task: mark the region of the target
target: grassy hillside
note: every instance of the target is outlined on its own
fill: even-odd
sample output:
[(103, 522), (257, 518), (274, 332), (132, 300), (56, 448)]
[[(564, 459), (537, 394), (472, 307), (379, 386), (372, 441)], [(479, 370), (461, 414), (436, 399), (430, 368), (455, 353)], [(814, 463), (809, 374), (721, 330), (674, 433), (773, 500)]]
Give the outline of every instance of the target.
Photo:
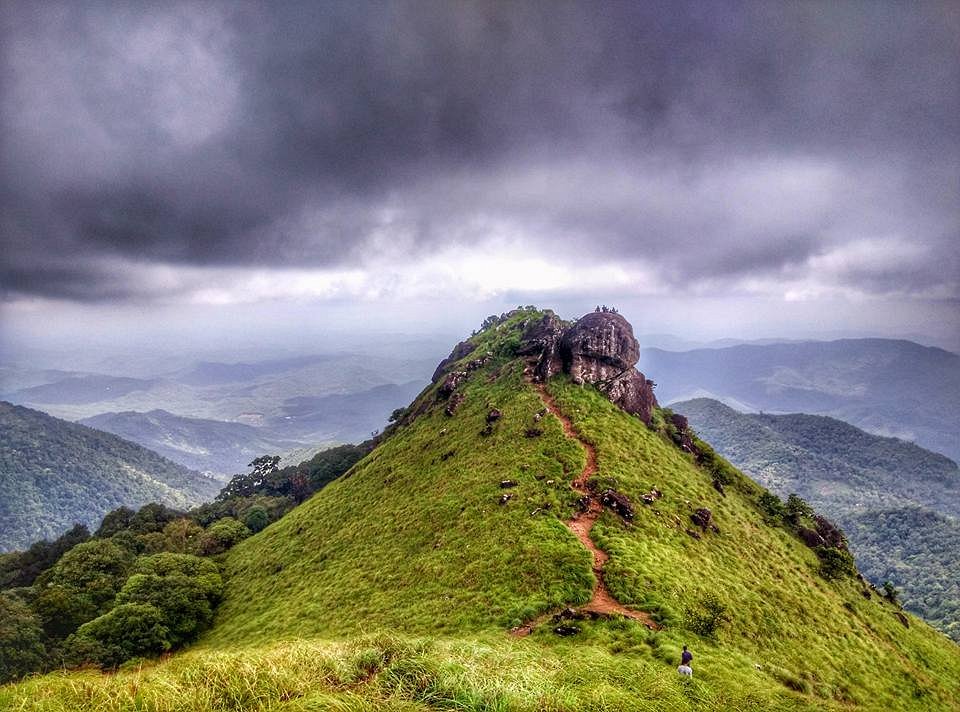
[(762, 484), (784, 497), (795, 492), (840, 524), (850, 538), (851, 547), (864, 574), (877, 584), (889, 580), (902, 590), (905, 605), (960, 641), (960, 469), (952, 460), (901, 440), (871, 435), (837, 419), (802, 414), (780, 415), (740, 413), (710, 398), (673, 404), (719, 452)]
[[(784, 527), (767, 523), (755, 502), (761, 488), (738, 478), (721, 495), (712, 485), (712, 477), (665, 436), (612, 406), (598, 391), (555, 377), (546, 388), (576, 429), (577, 437), (568, 437), (523, 375), (523, 364), (512, 356), (528, 311), (475, 335), (473, 359), (490, 351), (492, 358), (474, 371), (460, 388), (466, 398), (450, 417), (432, 385), (416, 400), (379, 446), (347, 474), (277, 522), (234, 547), (225, 560), (225, 593), (214, 626), (197, 647), (170, 660), (106, 677), (88, 672), (49, 676), (0, 689), (0, 701), (22, 709), (491, 710), (953, 709), (960, 706), (960, 649), (917, 619), (898, 620), (895, 608), (852, 578), (831, 582), (820, 577), (818, 558)], [(594, 446), (598, 483), (627, 495), (638, 510), (631, 524), (606, 511), (592, 531), (593, 540), (610, 555), (604, 579), (617, 599), (652, 614), (660, 630), (621, 618), (575, 621), (576, 636), (559, 637), (548, 617), (526, 638), (510, 636), (510, 628), (591, 598), (595, 582), (589, 554), (565, 524), (577, 499), (568, 482), (585, 467), (583, 440)], [(696, 679), (681, 680), (675, 670), (683, 642), (694, 650)], [(709, 507), (719, 530), (693, 533), (690, 514), (696, 507)], [(664, 495), (646, 507), (640, 498), (654, 487)]]
[(137, 507), (149, 502), (159, 502), (168, 506), (186, 508), (213, 497), (219, 489), (218, 483), (172, 462), (147, 449), (110, 434), (48, 416), (44, 413), (0, 401), (0, 551), (24, 547), (41, 538), (54, 538), (79, 522), (94, 528), (104, 514), (120, 506)]

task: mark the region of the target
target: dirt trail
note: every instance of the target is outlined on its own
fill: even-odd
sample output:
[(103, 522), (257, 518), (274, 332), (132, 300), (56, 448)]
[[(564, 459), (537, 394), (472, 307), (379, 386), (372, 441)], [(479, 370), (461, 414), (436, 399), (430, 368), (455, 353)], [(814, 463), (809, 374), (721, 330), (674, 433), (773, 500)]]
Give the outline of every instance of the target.
[[(561, 423), (566, 436), (577, 441), (586, 452), (586, 464), (580, 474), (571, 483), (572, 488), (588, 499), (588, 508), (564, 523), (591, 553), (593, 560), (592, 569), (597, 582), (591, 600), (576, 610), (582, 613), (603, 616), (617, 614), (636, 620), (653, 629), (659, 628), (648, 614), (630, 609), (619, 603), (611, 594), (604, 580), (603, 568), (609, 557), (607, 553), (597, 547), (589, 535), (594, 524), (604, 510), (598, 499), (587, 486), (587, 482), (597, 471), (595, 448), (581, 437), (568, 417), (564, 415), (542, 384), (533, 384), (547, 408)], [(548, 614), (514, 629), (513, 634), (521, 637), (527, 635), (540, 623), (552, 615)]]

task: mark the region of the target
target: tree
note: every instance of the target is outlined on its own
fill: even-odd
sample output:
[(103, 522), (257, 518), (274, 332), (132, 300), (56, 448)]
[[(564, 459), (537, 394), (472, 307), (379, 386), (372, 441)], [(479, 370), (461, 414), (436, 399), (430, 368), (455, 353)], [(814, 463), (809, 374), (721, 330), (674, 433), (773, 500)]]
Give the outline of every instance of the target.
[(204, 532), (203, 528), (193, 521), (187, 518), (178, 518), (166, 524), (163, 531), (165, 541), (164, 550), (174, 552), (186, 554), (194, 554), (199, 552), (201, 538)]
[(786, 509), (782, 501), (774, 494), (768, 491), (764, 491), (760, 496), (758, 500), (758, 504), (761, 510), (769, 517), (774, 520), (782, 519), (786, 514)]
[(259, 505), (255, 505), (246, 511), (244, 518), (244, 524), (251, 532), (256, 533), (264, 529), (270, 522), (269, 514), (265, 508)]
[(787, 519), (795, 526), (799, 526), (804, 519), (813, 519), (814, 515), (813, 510), (807, 502), (795, 494), (790, 494), (787, 499), (786, 506), (785, 505)]
[(109, 538), (122, 531), (129, 529), (132, 520), (136, 512), (132, 509), (125, 506), (121, 506), (105, 515), (100, 526), (95, 533), (98, 538)]
[(40, 619), (34, 614), (26, 604), (11, 594), (0, 593), (0, 684), (16, 679), (28, 673), (41, 670), (46, 662), (46, 650), (43, 642), (44, 634)]
[(139, 603), (124, 603), (97, 618), (83, 625), (65, 642), (66, 659), (71, 663), (96, 662), (103, 666), (112, 668), (133, 657), (159, 654), (170, 648), (169, 632), (164, 623), (164, 616), (154, 605)]
[(899, 597), (900, 593), (891, 581), (887, 580), (882, 584), (882, 594), (887, 600), (896, 605), (900, 605)]
[(201, 539), (201, 553), (208, 556), (222, 553), (250, 534), (250, 530), (242, 523), (231, 517), (224, 517), (208, 528)]
[(172, 648), (190, 640), (212, 623), (213, 609), (222, 589), (217, 576), (217, 585), (211, 585), (212, 577), (193, 578), (182, 574), (160, 576), (151, 574), (133, 574), (117, 597), (118, 604), (149, 604), (161, 613), (161, 623), (167, 631), (167, 641)]
[(832, 580), (856, 574), (856, 569), (853, 556), (849, 551), (830, 546), (823, 547), (819, 547), (815, 550), (821, 562), (820, 573), (825, 579)]
[(11, 553), (0, 558), (0, 588), (13, 588), (30, 586), (41, 573), (51, 567), (68, 551), (78, 544), (89, 540), (91, 534), (85, 525), (77, 524), (67, 532), (52, 542), (45, 541), (35, 542), (27, 551)]
[(134, 557), (129, 551), (109, 540), (96, 539), (78, 545), (65, 554), (55, 565), (38, 579), (40, 586), (61, 586), (87, 598), (98, 611), (111, 602), (122, 585), (134, 563)]

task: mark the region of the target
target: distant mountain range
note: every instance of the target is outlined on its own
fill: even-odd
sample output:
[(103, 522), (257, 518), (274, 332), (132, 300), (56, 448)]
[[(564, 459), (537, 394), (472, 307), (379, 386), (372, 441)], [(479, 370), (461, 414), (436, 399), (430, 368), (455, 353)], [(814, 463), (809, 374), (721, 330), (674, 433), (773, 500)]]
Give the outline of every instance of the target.
[(781, 415), (741, 413), (713, 399), (699, 399), (674, 403), (672, 407), (688, 417), (695, 430), (733, 464), (782, 497), (795, 492), (839, 524), (846, 531), (862, 572), (878, 584), (887, 579), (903, 590), (906, 605), (960, 641), (960, 469), (956, 463), (943, 456), (899, 439), (871, 435), (849, 424), (829, 417), (799, 414)]
[(657, 398), (663, 403), (702, 397), (718, 399), (744, 412), (800, 412), (827, 415), (852, 423), (872, 433), (899, 437), (960, 460), (960, 355), (907, 341), (883, 339), (845, 339), (827, 342), (792, 342), (760, 345), (755, 344), (677, 352), (642, 347), (640, 368), (657, 382)]
[(312, 452), (323, 445), (364, 440), (384, 426), (391, 411), (409, 402), (425, 385), (437, 359), (337, 353), (308, 355), (239, 363), (202, 361), (153, 379), (90, 373), (7, 367), (0, 369), (0, 395), (12, 402), (96, 427), (148, 447), (180, 464), (225, 478), (246, 470), (246, 465), (258, 455)]
[(180, 464), (222, 477), (247, 471), (249, 462), (261, 455), (300, 452), (298, 462), (320, 447), (336, 443), (359, 442), (369, 437), (371, 432), (385, 425), (391, 411), (407, 402), (422, 389), (423, 383), (417, 381), (400, 385), (388, 384), (357, 393), (323, 396), (301, 396), (288, 399), (279, 414), (257, 419), (258, 426), (242, 423), (183, 417), (164, 411), (106, 413), (83, 419), (82, 423), (120, 436), (149, 448)]
[(49, 416), (41, 412), (0, 401), (0, 552), (24, 546), (43, 538), (54, 538), (78, 522), (94, 527), (106, 512), (121, 506), (138, 507), (149, 502), (157, 502), (176, 508), (187, 508), (212, 498), (220, 489), (221, 483), (175, 463), (141, 446), (111, 434)]
[(169, 459), (192, 469), (223, 475), (247, 471), (249, 463), (259, 455), (284, 453), (304, 447), (300, 441), (272, 438), (261, 429), (243, 423), (181, 417), (160, 409), (142, 413), (130, 411), (116, 413), (105, 413), (81, 420), (82, 424), (114, 434), (149, 448)]

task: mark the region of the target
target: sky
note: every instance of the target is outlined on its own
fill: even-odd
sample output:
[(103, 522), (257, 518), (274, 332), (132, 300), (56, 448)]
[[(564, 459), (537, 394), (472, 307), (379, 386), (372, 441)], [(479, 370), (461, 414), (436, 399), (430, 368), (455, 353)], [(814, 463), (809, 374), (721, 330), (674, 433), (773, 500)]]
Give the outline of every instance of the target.
[(365, 330), (463, 334), (492, 312), (531, 302), (572, 317), (601, 303), (619, 306), (639, 333), (670, 332), (690, 339), (904, 335), (960, 350), (960, 5), (955, 2), (456, 2), (44, 2), (5, 0), (0, 7), (0, 344), (8, 357), (38, 345), (96, 350), (124, 344), (193, 346), (322, 339), (324, 334)]

